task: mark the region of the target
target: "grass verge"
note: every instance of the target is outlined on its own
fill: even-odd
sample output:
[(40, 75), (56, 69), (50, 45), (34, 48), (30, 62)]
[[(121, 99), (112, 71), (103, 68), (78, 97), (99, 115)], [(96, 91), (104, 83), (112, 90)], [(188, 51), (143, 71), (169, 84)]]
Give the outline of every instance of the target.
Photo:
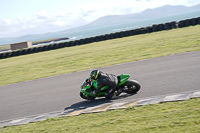
[(198, 97), (197, 99), (191, 99), (186, 101), (176, 102), (171, 102), (159, 104), (151, 105), (147, 105), (139, 107), (132, 107), (125, 109), (116, 110), (93, 114), (83, 114), (79, 116), (66, 117), (60, 118), (54, 118), (48, 119), (44, 121), (20, 126), (1, 128), (0, 133), (14, 133), (18, 132), (29, 133), (42, 133), (40, 132), (47, 133), (69, 133), (80, 132), (100, 133), (104, 132), (108, 133), (110, 132), (114, 132), (147, 133), (161, 133), (159, 132), (166, 133), (200, 133), (200, 100)]
[(153, 33), (127, 37), (88, 44), (80, 46), (70, 47), (49, 51), (33, 54), (16, 57), (9, 58), (0, 60), (0, 86), (13, 83), (30, 80), (62, 74), (67, 73), (88, 69), (106, 66), (128, 62), (150, 58), (186, 52), (191, 51), (200, 50), (200, 25), (185, 28), (173, 29), (174, 30), (155, 32)]
[(0, 51), (7, 50), (11, 49), (10, 48), (10, 45), (0, 45)]

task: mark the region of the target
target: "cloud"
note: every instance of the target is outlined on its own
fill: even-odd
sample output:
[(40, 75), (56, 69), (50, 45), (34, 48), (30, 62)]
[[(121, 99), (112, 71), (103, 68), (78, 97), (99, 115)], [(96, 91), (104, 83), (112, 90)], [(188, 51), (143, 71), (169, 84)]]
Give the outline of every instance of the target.
[(9, 19), (5, 19), (1, 21), (0, 22), (0, 38), (11, 36), (15, 37), (20, 36), (22, 36), (28, 34), (37, 34), (56, 31), (74, 27), (84, 24), (88, 23), (80, 13), (69, 13), (69, 14), (62, 12), (56, 13), (52, 13), (45, 11), (41, 11), (37, 13), (36, 13), (34, 17), (30, 18), (26, 18), (20, 17), (16, 20)]
[(52, 15), (46, 11), (42, 10), (44, 11), (41, 11), (37, 13), (36, 14), (37, 19), (47, 19), (51, 17)]
[(30, 18), (19, 17), (15, 20), (9, 19), (5, 19), (1, 21), (0, 22), (0, 38), (10, 36), (20, 36), (28, 34), (36, 34), (57, 31), (75, 27), (83, 25), (93, 21), (101, 17), (108, 15), (117, 15), (130, 14), (140, 12), (148, 8), (154, 8), (166, 5), (184, 5), (191, 6), (199, 3), (199, 1), (197, 0), (142, 0), (128, 0), (124, 1), (120, 0), (107, 0), (106, 2), (104, 0), (97, 2), (98, 1), (93, 1), (89, 3), (86, 3), (79, 8), (72, 11), (64, 12), (66, 11), (58, 12), (49, 12), (45, 10), (42, 10), (38, 12), (34, 16), (28, 17)]
[(52, 22), (51, 23), (58, 26), (66, 25), (65, 24), (65, 22), (60, 20)]
[(7, 25), (8, 25), (12, 24), (12, 20), (10, 19), (5, 19), (1, 22), (3, 23)]

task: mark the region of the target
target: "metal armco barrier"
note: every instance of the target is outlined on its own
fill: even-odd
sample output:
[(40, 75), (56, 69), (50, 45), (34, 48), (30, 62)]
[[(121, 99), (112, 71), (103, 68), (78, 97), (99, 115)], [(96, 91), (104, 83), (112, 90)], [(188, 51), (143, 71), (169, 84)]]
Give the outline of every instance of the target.
[(200, 17), (196, 18), (194, 18), (178, 21), (180, 22), (172, 21), (174, 22), (169, 22), (162, 24), (155, 24), (151, 26), (135, 29), (124, 31), (108, 34), (91, 37), (78, 40), (55, 44), (46, 45), (38, 47), (36, 47), (20, 50), (10, 52), (0, 53), (0, 59), (3, 59), (17, 56), (35, 53), (40, 52), (57, 49), (67, 47), (86, 44), (96, 42), (113, 39), (136, 35), (149, 33), (154, 32), (156, 32), (166, 30), (191, 26), (194, 26), (200, 24)]

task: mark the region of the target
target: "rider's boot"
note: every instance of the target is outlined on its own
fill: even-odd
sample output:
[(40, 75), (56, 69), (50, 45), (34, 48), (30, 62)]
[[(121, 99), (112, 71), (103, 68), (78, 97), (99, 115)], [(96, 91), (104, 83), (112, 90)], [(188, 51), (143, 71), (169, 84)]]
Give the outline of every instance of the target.
[(123, 90), (119, 89), (117, 90), (116, 91), (116, 96), (118, 96), (123, 92), (121, 91)]
[(108, 99), (112, 99), (113, 95), (114, 97), (114, 93), (115, 91), (113, 89), (109, 88), (105, 94), (105, 98)]

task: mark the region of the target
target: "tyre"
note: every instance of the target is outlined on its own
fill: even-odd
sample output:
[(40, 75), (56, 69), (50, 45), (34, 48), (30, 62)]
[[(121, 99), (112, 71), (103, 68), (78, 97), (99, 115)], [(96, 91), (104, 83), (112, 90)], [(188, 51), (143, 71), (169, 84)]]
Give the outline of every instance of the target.
[(127, 86), (127, 89), (123, 91), (126, 93), (131, 94), (137, 93), (139, 91), (141, 87), (139, 82), (135, 80), (128, 80), (124, 85), (124, 87)]
[(84, 93), (80, 92), (80, 97), (87, 100), (94, 100), (95, 98), (96, 97), (89, 96), (87, 97)]
[(178, 22), (174, 21), (172, 22), (171, 23), (171, 27), (172, 29), (180, 27), (178, 25)]
[(185, 20), (184, 22), (183, 20), (179, 22), (179, 26), (180, 28), (185, 27)]
[(27, 54), (31, 54), (32, 53), (32, 49), (30, 48), (27, 49)]
[(197, 18), (192, 18), (191, 20), (190, 18), (191, 25), (194, 25), (192, 26), (197, 25)]
[(4, 53), (0, 53), (0, 59), (3, 59), (4, 57)]
[(158, 24), (157, 26), (156, 24), (152, 26), (152, 30), (153, 32), (157, 32), (158, 30)]
[(147, 28), (146, 26), (147, 33), (151, 33), (152, 31), (152, 26), (148, 26)]
[(159, 32), (160, 31), (165, 30), (164, 24), (159, 24), (158, 27)]

